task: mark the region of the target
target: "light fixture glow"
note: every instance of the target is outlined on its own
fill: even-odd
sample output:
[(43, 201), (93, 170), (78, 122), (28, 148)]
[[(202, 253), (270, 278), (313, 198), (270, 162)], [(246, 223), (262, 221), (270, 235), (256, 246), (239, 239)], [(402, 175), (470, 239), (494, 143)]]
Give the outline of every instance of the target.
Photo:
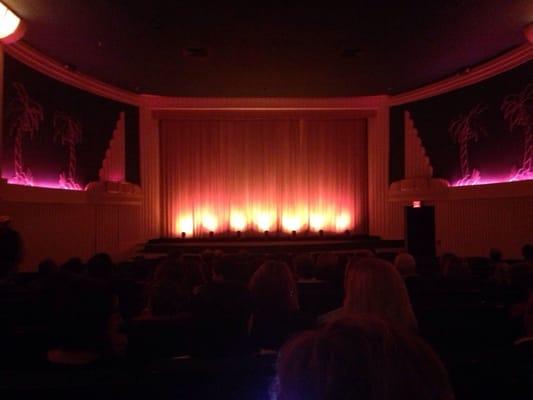
[(338, 232), (345, 231), (349, 226), (351, 221), (350, 215), (347, 213), (342, 213), (336, 217), (336, 229)]
[(413, 201), (412, 203), (412, 207), (415, 208), (420, 208), (421, 206), (421, 201)]
[[(12, 42), (18, 40), (22, 36), (21, 27), (21, 19), (16, 15), (2, 3), (0, 3), (0, 40), (8, 42)], [(16, 33), (19, 32), (19, 34)]]
[(247, 224), (245, 215), (243, 213), (238, 211), (235, 211), (231, 213), (230, 218), (230, 227), (236, 231), (243, 231), (246, 227)]
[(176, 224), (176, 231), (181, 234), (185, 233), (187, 235), (192, 235), (193, 233), (193, 219), (191, 215), (184, 215), (179, 218)]
[(293, 215), (284, 215), (282, 219), (282, 225), (285, 230), (291, 232), (296, 232), (301, 229), (302, 224), (301, 220), (299, 216)]
[(255, 218), (255, 223), (260, 231), (269, 231), (272, 225), (274, 219), (271, 214), (267, 213), (259, 213)]
[(309, 221), (311, 229), (315, 231), (319, 231), (324, 228), (325, 224), (325, 219), (324, 215), (318, 214), (312, 214), (310, 217), (310, 221)]
[(218, 225), (218, 221), (216, 217), (212, 214), (208, 213), (203, 215), (202, 222), (203, 227), (209, 231), (210, 232), (215, 232), (217, 229)]

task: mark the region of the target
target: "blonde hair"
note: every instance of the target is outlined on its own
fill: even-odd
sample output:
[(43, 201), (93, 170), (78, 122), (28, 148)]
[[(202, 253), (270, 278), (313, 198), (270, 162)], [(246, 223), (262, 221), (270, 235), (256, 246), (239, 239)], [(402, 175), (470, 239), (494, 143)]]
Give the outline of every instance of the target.
[(343, 310), (348, 313), (368, 314), (377, 316), (397, 325), (417, 332), (417, 322), (412, 308), (407, 290), (403, 280), (393, 265), (383, 260), (376, 258), (366, 258), (350, 262), (346, 279)]
[(407, 253), (400, 253), (395, 257), (394, 264), (401, 276), (405, 276), (412, 275), (416, 274), (416, 262), (414, 258), (411, 254)]

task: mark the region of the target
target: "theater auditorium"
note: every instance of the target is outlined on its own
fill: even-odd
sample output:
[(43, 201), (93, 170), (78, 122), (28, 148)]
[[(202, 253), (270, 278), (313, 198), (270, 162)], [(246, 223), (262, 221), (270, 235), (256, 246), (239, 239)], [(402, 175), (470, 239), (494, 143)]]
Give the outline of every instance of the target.
[(335, 400), (531, 399), (533, 389), (533, 2), (525, 0), (439, 1), (264, 2), (260, 3), (92, 0), (0, 0), (0, 398)]

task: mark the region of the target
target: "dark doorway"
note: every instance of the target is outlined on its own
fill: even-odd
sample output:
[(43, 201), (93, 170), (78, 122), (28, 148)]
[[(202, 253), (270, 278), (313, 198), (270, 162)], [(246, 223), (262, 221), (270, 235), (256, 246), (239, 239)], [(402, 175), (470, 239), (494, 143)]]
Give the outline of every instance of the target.
[(433, 206), (426, 206), (414, 207), (410, 206), (405, 208), (405, 239), (408, 252), (418, 259), (434, 258), (436, 254), (435, 243), (435, 212)]

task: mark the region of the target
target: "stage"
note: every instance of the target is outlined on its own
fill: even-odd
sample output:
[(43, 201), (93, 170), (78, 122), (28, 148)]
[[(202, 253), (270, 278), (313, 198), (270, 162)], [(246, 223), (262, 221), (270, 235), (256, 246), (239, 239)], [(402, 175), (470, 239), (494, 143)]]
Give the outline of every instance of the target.
[(358, 236), (335, 235), (330, 237), (312, 236), (293, 237), (289, 236), (255, 237), (231, 237), (227, 236), (198, 238), (161, 238), (150, 240), (144, 247), (144, 253), (157, 253), (161, 254), (174, 252), (193, 253), (200, 253), (205, 250), (220, 250), (227, 254), (245, 250), (252, 253), (306, 253), (329, 252), (348, 252), (360, 249), (372, 249), (379, 252), (400, 251), (404, 249), (404, 240), (383, 240), (376, 236), (356, 235)]

